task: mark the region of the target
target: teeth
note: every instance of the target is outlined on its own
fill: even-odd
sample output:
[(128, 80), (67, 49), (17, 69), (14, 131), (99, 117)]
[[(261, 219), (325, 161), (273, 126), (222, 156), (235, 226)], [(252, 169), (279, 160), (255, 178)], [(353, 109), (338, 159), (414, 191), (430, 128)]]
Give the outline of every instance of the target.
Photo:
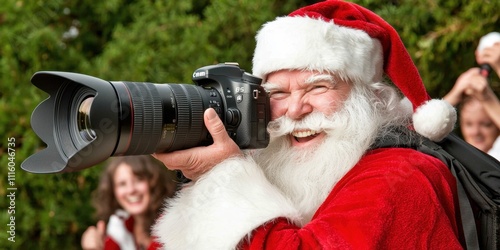
[(141, 199), (140, 198), (139, 196), (131, 196), (127, 197), (127, 200), (132, 203), (137, 202)]
[(317, 131), (308, 130), (306, 131), (295, 131), (291, 134), (295, 137), (300, 138), (311, 136), (317, 134)]

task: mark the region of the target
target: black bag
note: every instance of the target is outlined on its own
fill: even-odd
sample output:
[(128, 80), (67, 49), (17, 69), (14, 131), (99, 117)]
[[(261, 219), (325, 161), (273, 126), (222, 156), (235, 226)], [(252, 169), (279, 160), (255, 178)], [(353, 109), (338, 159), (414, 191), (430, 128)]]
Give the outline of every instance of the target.
[[(404, 134), (404, 132), (402, 137), (394, 138), (384, 138), (375, 142), (372, 148), (380, 148), (399, 147), (412, 148), (437, 158), (445, 163), (456, 178), (462, 224), (466, 249), (477, 249), (496, 250), (500, 249), (500, 162), (484, 152), (474, 147), (453, 134), (451, 134), (441, 141), (436, 143), (413, 132), (409, 132), (413, 135)], [(415, 138), (417, 135), (418, 140), (408, 138)]]

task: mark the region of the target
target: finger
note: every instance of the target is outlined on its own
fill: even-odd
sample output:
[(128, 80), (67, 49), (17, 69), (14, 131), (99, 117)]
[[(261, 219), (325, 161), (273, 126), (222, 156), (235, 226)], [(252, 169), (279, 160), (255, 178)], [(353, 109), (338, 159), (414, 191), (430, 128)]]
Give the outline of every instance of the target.
[[(227, 157), (236, 155), (241, 153), (241, 151), (236, 143), (229, 135), (222, 121), (218, 116), (216, 112), (212, 109), (206, 109), (204, 116), (206, 126), (212, 137), (214, 143), (210, 147), (211, 152), (214, 154), (218, 154), (223, 155)], [(219, 160), (215, 162), (220, 162)]]
[(96, 232), (96, 227), (94, 226), (89, 226), (84, 232), (83, 234), (85, 235), (88, 234), (92, 234), (95, 230)]
[(196, 180), (199, 176), (210, 169), (208, 166), (213, 165), (210, 160), (206, 160), (206, 154), (211, 155), (205, 151), (201, 151), (195, 147), (190, 149), (181, 150), (170, 153), (164, 154), (156, 154), (157, 159), (164, 163), (167, 168), (171, 170), (181, 170), (184, 176), (185, 177), (192, 180)]
[(228, 136), (224, 125), (220, 118), (218, 116), (216, 112), (213, 108), (208, 108), (204, 113), (204, 121), (206, 126), (214, 141), (225, 140)]
[(94, 239), (93, 235), (95, 234), (96, 228), (93, 226), (91, 226), (87, 228), (82, 235), (81, 240), (81, 245), (83, 249), (92, 249), (95, 247), (94, 244)]
[[(175, 170), (182, 166), (191, 166), (197, 164), (197, 153), (199, 153), (198, 149), (194, 148), (187, 148), (189, 149), (179, 150), (173, 152), (165, 154), (152, 154), (153, 157), (162, 162), (166, 165), (168, 169)], [(208, 108), (204, 113), (204, 119), (205, 125), (215, 143), (218, 141), (223, 141), (227, 138), (229, 138), (225, 129), (224, 125), (213, 108)]]
[(170, 153), (154, 154), (153, 155), (156, 159), (164, 163), (165, 166), (170, 170), (182, 170), (187, 166), (194, 166), (197, 162), (197, 155), (198, 149), (194, 148), (188, 148), (190, 149), (178, 150)]
[(106, 225), (104, 221), (103, 220), (99, 220), (96, 225), (97, 231), (100, 235), (104, 236), (106, 231)]

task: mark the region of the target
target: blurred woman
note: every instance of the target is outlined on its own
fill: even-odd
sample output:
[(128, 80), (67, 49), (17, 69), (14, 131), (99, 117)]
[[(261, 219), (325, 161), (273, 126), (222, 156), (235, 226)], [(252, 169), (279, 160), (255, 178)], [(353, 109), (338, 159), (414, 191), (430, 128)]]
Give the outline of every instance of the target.
[[(458, 106), (461, 132), (464, 138), (464, 140), (481, 150), (500, 160), (500, 101), (490, 86), (488, 78), (481, 69), (476, 67), (468, 70), (460, 75), (452, 89), (442, 98), (454, 106)], [(496, 74), (500, 77), (500, 42), (495, 42), (492, 45), (476, 51), (476, 60), (479, 65), (489, 65)]]
[(151, 236), (151, 227), (158, 216), (165, 198), (172, 197), (176, 189), (175, 177), (174, 173), (168, 170), (150, 155), (137, 156), (113, 157), (102, 174), (99, 185), (93, 196), (93, 204), (96, 209), (96, 215), (99, 220), (96, 226), (89, 227), (82, 236), (82, 249), (156, 249), (160, 247)]
[(500, 160), (500, 138), (500, 130), (490, 118), (484, 109), (482, 103), (473, 97), (466, 97), (459, 105), (459, 122), (462, 135), (464, 140), (481, 150)]

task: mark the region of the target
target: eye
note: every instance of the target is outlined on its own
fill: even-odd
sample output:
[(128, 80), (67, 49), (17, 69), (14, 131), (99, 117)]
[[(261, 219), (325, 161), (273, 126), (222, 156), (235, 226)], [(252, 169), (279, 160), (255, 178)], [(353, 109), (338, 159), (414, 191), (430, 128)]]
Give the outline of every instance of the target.
[(124, 181), (119, 181), (116, 183), (115, 184), (116, 187), (121, 187), (126, 186), (126, 182)]
[(147, 180), (146, 176), (136, 176), (135, 179), (136, 182), (142, 182), (140, 183), (144, 182), (148, 182), (148, 178)]
[(281, 100), (286, 98), (291, 94), (288, 92), (276, 90), (272, 90), (274, 91), (270, 91), (269, 94), (270, 98), (274, 99), (275, 100)]
[(317, 95), (322, 94), (326, 92), (331, 89), (332, 89), (332, 86), (327, 84), (315, 84), (311, 86), (307, 89), (308, 94)]
[(483, 127), (489, 128), (494, 127), (494, 124), (491, 122), (485, 122), (481, 124)]

